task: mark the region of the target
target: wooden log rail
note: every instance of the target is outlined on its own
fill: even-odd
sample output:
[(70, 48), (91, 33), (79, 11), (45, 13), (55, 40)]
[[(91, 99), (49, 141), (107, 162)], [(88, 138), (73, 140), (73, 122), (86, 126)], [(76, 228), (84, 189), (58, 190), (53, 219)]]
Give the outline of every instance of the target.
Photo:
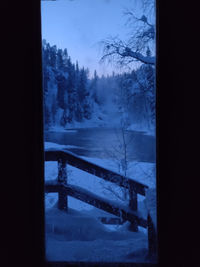
[(148, 186), (129, 178), (107, 169), (90, 162), (68, 151), (56, 150), (51, 150), (46, 150), (45, 153), (45, 161), (60, 161), (65, 162), (70, 165), (72, 166), (80, 169), (96, 176), (105, 180), (116, 184), (120, 186), (125, 188), (130, 189), (136, 193), (145, 196), (145, 189), (148, 189)]
[[(148, 186), (137, 181), (123, 176), (118, 173), (112, 171), (90, 162), (78, 156), (71, 152), (64, 150), (50, 149), (45, 150), (45, 161), (58, 161), (58, 175), (57, 180), (45, 182), (45, 192), (58, 192), (58, 208), (62, 210), (67, 210), (68, 206), (67, 195), (71, 196), (94, 206), (98, 208), (120, 217), (123, 221), (127, 220), (131, 222), (130, 230), (134, 231), (138, 231), (138, 226), (148, 228), (148, 239), (149, 253), (150, 257), (156, 254), (156, 245), (154, 244), (156, 239), (156, 234), (154, 230), (154, 225), (149, 214), (147, 220), (140, 217), (137, 210), (137, 193), (145, 196), (145, 192)], [(127, 189), (129, 193), (129, 207), (125, 207), (98, 196), (77, 186), (67, 185), (67, 164), (80, 169), (107, 181), (114, 183), (121, 187), (123, 187)], [(106, 221), (105, 217), (102, 222)]]
[(93, 206), (101, 209), (112, 214), (122, 218), (125, 221), (129, 221), (134, 224), (137, 223), (137, 225), (141, 226), (145, 228), (147, 227), (147, 221), (141, 217), (139, 215), (136, 211), (132, 211), (130, 208), (113, 201), (108, 200), (102, 197), (96, 195), (87, 190), (81, 188), (77, 186), (61, 184), (56, 181), (52, 182), (50, 181), (46, 183), (45, 187), (45, 191), (49, 193), (62, 191), (61, 192), (64, 194), (70, 196), (87, 203)]

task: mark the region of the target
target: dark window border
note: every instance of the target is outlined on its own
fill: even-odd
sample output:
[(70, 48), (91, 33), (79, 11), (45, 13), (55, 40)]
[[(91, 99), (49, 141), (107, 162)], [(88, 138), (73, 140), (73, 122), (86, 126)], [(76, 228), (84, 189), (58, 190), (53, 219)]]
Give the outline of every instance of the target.
[[(2, 53), (5, 59), (4, 68), (6, 74), (2, 77), (5, 81), (5, 87), (2, 87), (3, 94), (2, 103), (3, 108), (2, 132), (4, 136), (2, 140), (5, 173), (2, 179), (8, 183), (2, 189), (4, 196), (2, 219), (5, 223), (2, 229), (3, 236), (5, 240), (6, 252), (2, 255), (7, 257), (3, 266), (44, 266), (44, 240), (43, 229), (44, 225), (43, 210), (43, 143), (41, 53), (40, 0), (30, 0), (28, 1), (2, 1), (1, 6), (1, 12), (3, 19), (3, 30), (2, 35), (5, 48)], [(191, 164), (192, 151), (185, 143), (186, 139), (190, 138), (190, 144), (195, 145), (194, 138), (195, 132), (189, 132), (185, 126), (185, 110), (186, 105), (183, 92), (187, 92), (192, 89), (192, 98), (188, 95), (187, 102), (192, 111), (187, 113), (187, 122), (192, 118), (194, 123), (195, 112), (193, 106), (195, 90), (194, 75), (188, 76), (192, 67), (191, 57), (183, 57), (185, 51), (198, 51), (193, 38), (196, 34), (192, 30), (195, 25), (191, 25), (190, 16), (194, 11), (188, 3), (184, 5), (184, 1), (175, 1), (171, 4), (167, 1), (157, 1), (157, 28), (158, 32), (157, 55), (157, 167), (158, 214), (159, 260), (159, 266), (197, 266), (198, 254), (197, 246), (193, 239), (199, 227), (198, 220), (188, 215), (188, 211), (193, 215), (198, 208), (194, 205), (199, 201), (193, 197), (198, 194), (198, 189), (193, 183), (197, 180), (198, 162), (193, 158)], [(185, 37), (185, 31), (190, 32), (189, 41)], [(194, 104), (198, 108), (198, 101)]]

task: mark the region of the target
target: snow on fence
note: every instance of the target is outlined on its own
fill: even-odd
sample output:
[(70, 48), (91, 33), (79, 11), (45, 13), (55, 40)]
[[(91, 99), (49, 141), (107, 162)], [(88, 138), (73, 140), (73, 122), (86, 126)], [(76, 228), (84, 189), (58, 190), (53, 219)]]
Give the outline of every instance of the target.
[[(140, 194), (144, 196), (148, 186), (144, 184), (138, 182), (134, 180), (123, 176), (117, 173), (97, 165), (86, 160), (68, 151), (53, 149), (47, 149), (45, 152), (45, 161), (58, 161), (58, 176), (56, 180), (50, 181), (45, 181), (45, 192), (58, 192), (58, 208), (62, 210), (68, 210), (68, 202), (67, 197), (68, 195), (75, 198), (94, 206), (105, 211), (115, 215), (119, 217), (124, 221), (129, 221), (131, 224), (130, 230), (134, 231), (138, 231), (138, 226), (148, 228), (148, 244), (150, 257), (151, 256), (156, 254), (156, 242), (156, 231), (150, 213), (148, 215), (146, 220), (139, 215), (137, 208), (137, 194)], [(114, 183), (121, 187), (127, 188), (129, 192), (129, 206), (122, 205), (114, 201), (111, 201), (105, 198), (100, 197), (89, 191), (74, 185), (69, 185), (67, 182), (67, 170), (66, 168), (67, 164), (80, 169), (96, 176), (107, 181)], [(101, 222), (108, 222), (105, 218)]]

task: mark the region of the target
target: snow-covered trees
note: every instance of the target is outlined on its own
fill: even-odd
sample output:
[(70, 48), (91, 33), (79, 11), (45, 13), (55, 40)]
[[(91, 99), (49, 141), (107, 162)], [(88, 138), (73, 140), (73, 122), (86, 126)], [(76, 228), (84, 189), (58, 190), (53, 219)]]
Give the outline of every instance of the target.
[(58, 49), (55, 45), (50, 47), (50, 44), (43, 40), (42, 52), (43, 74), (44, 107), (45, 125), (47, 129), (50, 125), (56, 124), (60, 125), (64, 127), (68, 123), (75, 121), (81, 121), (84, 119), (91, 119), (91, 103), (89, 100), (88, 71), (83, 68), (79, 69), (78, 62), (76, 62), (76, 65), (72, 63), (70, 58), (68, 55), (67, 49)]
[[(128, 114), (132, 113), (132, 119), (134, 119), (135, 123), (147, 123), (147, 127), (150, 127), (155, 124), (155, 66), (156, 62), (155, 49), (155, 40), (156, 36), (155, 21), (155, 0), (142, 0), (142, 11), (139, 17), (135, 16), (135, 12), (133, 10), (129, 9), (124, 12), (127, 17), (127, 25), (130, 30), (130, 36), (128, 40), (122, 40), (117, 37), (109, 38), (103, 41), (103, 54), (101, 61), (115, 62), (119, 67), (129, 68), (129, 72), (132, 71), (131, 74), (124, 75), (120, 82), (121, 94), (120, 103), (121, 101), (121, 109)], [(133, 70), (135, 62), (139, 62), (139, 67), (137, 70)]]
[(64, 127), (75, 122), (84, 123), (84, 121), (90, 120), (94, 117), (98, 119), (101, 125), (105, 125), (104, 119), (109, 118), (113, 114), (119, 117), (120, 124), (120, 116), (126, 117), (126, 124), (129, 126), (134, 123), (140, 123), (148, 125), (154, 124), (155, 116), (155, 90), (154, 86), (155, 68), (150, 65), (144, 64), (137, 69), (130, 72), (126, 72), (122, 74), (115, 74), (104, 76), (99, 76), (95, 70), (93, 77), (89, 78), (89, 70), (85, 67), (80, 68), (78, 62), (74, 64), (68, 54), (67, 49), (57, 49), (56, 46), (51, 47), (46, 41), (43, 41), (42, 51), (44, 104), (45, 128), (56, 125)]
[[(147, 123), (150, 128), (150, 125), (155, 125), (155, 117), (156, 113), (155, 108), (155, 90), (155, 68), (149, 65), (142, 65), (140, 69), (136, 72), (136, 76), (135, 76), (137, 84), (139, 85), (139, 91), (138, 95), (140, 96), (144, 110), (143, 115), (144, 113), (144, 119)], [(137, 99), (135, 99), (135, 103), (137, 104)]]
[(120, 76), (119, 81), (118, 104), (123, 116), (126, 116), (127, 123), (132, 124), (134, 123), (144, 125), (148, 128), (151, 128), (155, 126), (155, 68), (149, 65), (144, 64), (139, 68), (129, 73), (124, 74)]

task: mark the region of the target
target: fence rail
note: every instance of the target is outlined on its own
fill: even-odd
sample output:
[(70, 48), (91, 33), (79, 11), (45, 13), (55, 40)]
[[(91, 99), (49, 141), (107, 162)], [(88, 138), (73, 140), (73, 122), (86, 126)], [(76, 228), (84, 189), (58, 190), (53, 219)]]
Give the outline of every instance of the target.
[(128, 189), (131, 186), (134, 191), (139, 194), (144, 195), (145, 195), (145, 189), (148, 189), (148, 186), (137, 181), (136, 180), (125, 177), (122, 175), (113, 171), (107, 169), (83, 159), (75, 154), (68, 151), (56, 150), (51, 150), (46, 150), (45, 153), (45, 161), (58, 161), (60, 160), (72, 166), (80, 169), (94, 175), (98, 177), (116, 184), (120, 186)]
[[(137, 193), (145, 196), (145, 192), (148, 186), (137, 181), (123, 176), (117, 173), (112, 171), (90, 162), (68, 151), (52, 149), (45, 150), (45, 161), (58, 161), (58, 176), (56, 180), (50, 181), (45, 181), (45, 192), (58, 192), (58, 208), (62, 210), (68, 210), (68, 196), (70, 196), (80, 200), (119, 217), (123, 221), (130, 221), (131, 223), (130, 230), (134, 231), (138, 231), (138, 225), (148, 229), (148, 242), (149, 252), (152, 256), (156, 254), (156, 233), (150, 214), (145, 221), (139, 214), (137, 210)], [(119, 186), (127, 189), (129, 193), (129, 206), (127, 207), (116, 202), (114, 202), (96, 195), (93, 193), (77, 186), (67, 184), (67, 164), (87, 172), (107, 181), (117, 184)], [(110, 218), (108, 220), (105, 218), (101, 218), (101, 221), (105, 223), (117, 222), (118, 220)]]

